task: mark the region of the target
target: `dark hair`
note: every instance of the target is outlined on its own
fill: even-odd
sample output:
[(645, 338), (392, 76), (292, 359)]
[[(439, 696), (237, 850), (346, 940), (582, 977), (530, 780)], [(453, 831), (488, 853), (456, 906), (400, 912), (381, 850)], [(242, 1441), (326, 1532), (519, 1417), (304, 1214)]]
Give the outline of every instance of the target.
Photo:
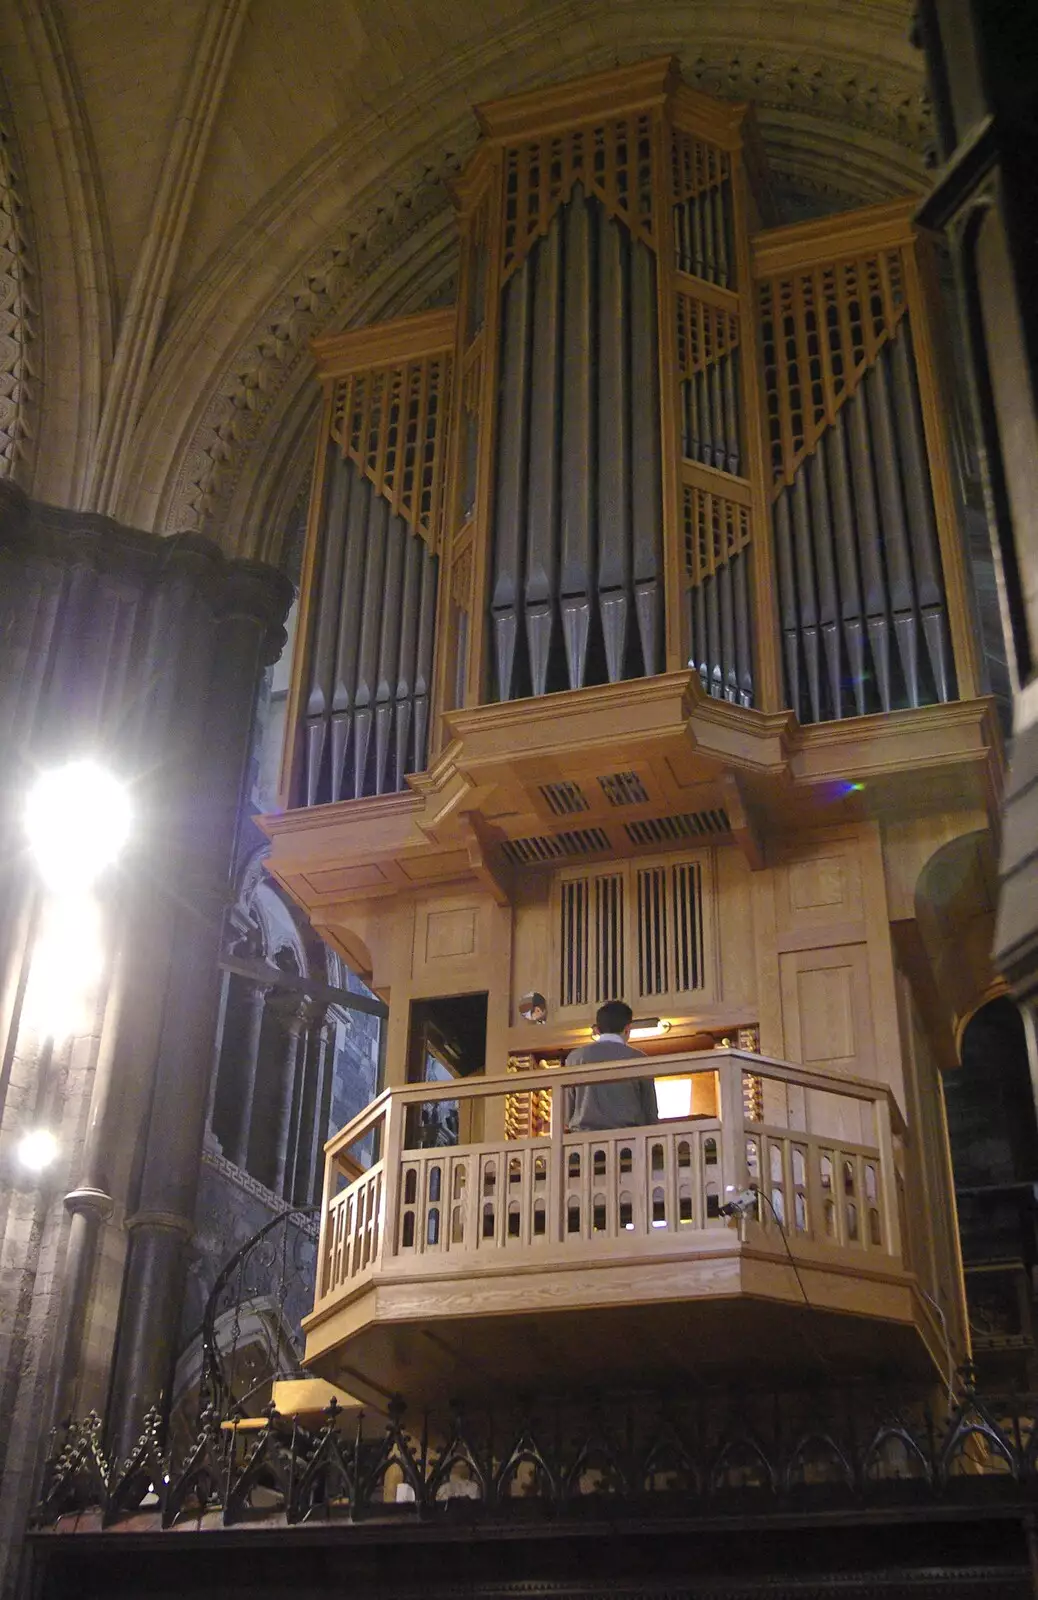
[(599, 1033), (621, 1034), (633, 1021), (633, 1011), (623, 1000), (610, 1000), (600, 1006), (596, 1014), (596, 1025)]

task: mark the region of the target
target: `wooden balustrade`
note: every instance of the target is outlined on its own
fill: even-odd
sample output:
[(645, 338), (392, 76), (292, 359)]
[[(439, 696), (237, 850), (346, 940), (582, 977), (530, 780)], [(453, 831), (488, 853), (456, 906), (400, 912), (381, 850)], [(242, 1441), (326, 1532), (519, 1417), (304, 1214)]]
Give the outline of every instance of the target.
[[(509, 1140), (500, 1132), (459, 1145), (406, 1149), (407, 1108), (442, 1099), (483, 1104), (485, 1127), (496, 1126), (488, 1107), (516, 1089), (514, 1074), (475, 1078), (438, 1086), (422, 1084), (386, 1091), (326, 1145), (327, 1165), (317, 1308), (350, 1296), (381, 1276), (458, 1274), (550, 1264), (570, 1265), (667, 1253), (710, 1254), (731, 1225), (720, 1211), (727, 1198), (751, 1188), (758, 1191), (756, 1214), (743, 1225), (756, 1247), (792, 1256), (901, 1267), (901, 1228), (893, 1136), (904, 1132), (896, 1105), (885, 1086), (815, 1073), (758, 1055), (727, 1050), (551, 1070), (552, 1128), (548, 1136)], [(605, 1131), (567, 1132), (561, 1112), (565, 1090), (580, 1083), (705, 1073), (715, 1074), (717, 1114)], [(374, 1144), (376, 1161), (356, 1178), (356, 1147)]]

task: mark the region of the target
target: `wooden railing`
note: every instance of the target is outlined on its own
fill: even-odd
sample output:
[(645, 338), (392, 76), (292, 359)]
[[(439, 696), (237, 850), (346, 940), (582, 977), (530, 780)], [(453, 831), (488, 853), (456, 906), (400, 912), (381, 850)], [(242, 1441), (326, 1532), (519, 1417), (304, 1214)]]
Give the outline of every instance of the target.
[[(553, 1116), (550, 1136), (508, 1141), (492, 1108), (518, 1089), (514, 1074), (387, 1090), (328, 1143), (316, 1307), (349, 1296), (383, 1273), (424, 1275), (546, 1262), (578, 1262), (686, 1248), (690, 1254), (709, 1252), (730, 1222), (721, 1209), (733, 1197), (754, 1189), (756, 1237), (784, 1251), (900, 1264), (902, 1227), (894, 1136), (903, 1131), (896, 1105), (885, 1086), (813, 1072), (754, 1054), (725, 1050), (550, 1071)], [(599, 1132), (571, 1132), (565, 1128), (565, 1090), (584, 1083), (703, 1074), (714, 1077), (716, 1114)], [(460, 1102), (462, 1120), (494, 1131), (454, 1146), (407, 1148), (408, 1109), (444, 1099)], [(358, 1178), (355, 1152), (363, 1144), (378, 1157)]]

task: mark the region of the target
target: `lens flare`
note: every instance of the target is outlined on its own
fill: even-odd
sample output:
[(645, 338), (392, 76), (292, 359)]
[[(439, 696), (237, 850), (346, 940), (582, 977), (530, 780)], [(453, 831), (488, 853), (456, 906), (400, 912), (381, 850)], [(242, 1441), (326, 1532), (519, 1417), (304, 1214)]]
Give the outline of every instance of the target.
[(115, 861), (126, 842), (131, 828), (131, 805), (125, 788), (113, 775), (91, 759), (81, 759), (39, 775), (27, 798), (24, 823), (36, 862), (47, 886), (59, 892), (85, 890)]
[(39, 929), (34, 945), (23, 1011), (26, 1024), (40, 1034), (62, 1040), (89, 1031), (98, 983), (102, 969), (103, 933), (100, 909), (94, 897), (86, 892), (48, 897), (44, 904)]
[(16, 1147), (19, 1163), (28, 1170), (34, 1172), (41, 1172), (51, 1165), (58, 1155), (59, 1147), (56, 1138), (49, 1130), (38, 1128), (27, 1132)]

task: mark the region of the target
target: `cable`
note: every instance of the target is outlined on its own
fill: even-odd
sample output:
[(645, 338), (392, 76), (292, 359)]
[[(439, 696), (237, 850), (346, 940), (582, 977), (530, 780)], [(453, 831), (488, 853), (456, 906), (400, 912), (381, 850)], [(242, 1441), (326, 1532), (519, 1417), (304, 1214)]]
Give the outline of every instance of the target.
[(943, 1309), (936, 1300), (919, 1284), (919, 1291), (923, 1297), (934, 1310), (940, 1322), (947, 1364), (946, 1378), (948, 1393), (948, 1404), (949, 1416), (954, 1411), (956, 1406), (954, 1383), (955, 1372), (946, 1315)]
[[(783, 1221), (766, 1191), (753, 1183), (747, 1187), (767, 1203), (778, 1227), (792, 1268), (801, 1292), (805, 1306), (809, 1310), (815, 1309), (807, 1293), (798, 1265), (791, 1249)], [(816, 1358), (829, 1374), (832, 1370), (832, 1364), (817, 1345), (810, 1330), (805, 1326), (805, 1338)]]

